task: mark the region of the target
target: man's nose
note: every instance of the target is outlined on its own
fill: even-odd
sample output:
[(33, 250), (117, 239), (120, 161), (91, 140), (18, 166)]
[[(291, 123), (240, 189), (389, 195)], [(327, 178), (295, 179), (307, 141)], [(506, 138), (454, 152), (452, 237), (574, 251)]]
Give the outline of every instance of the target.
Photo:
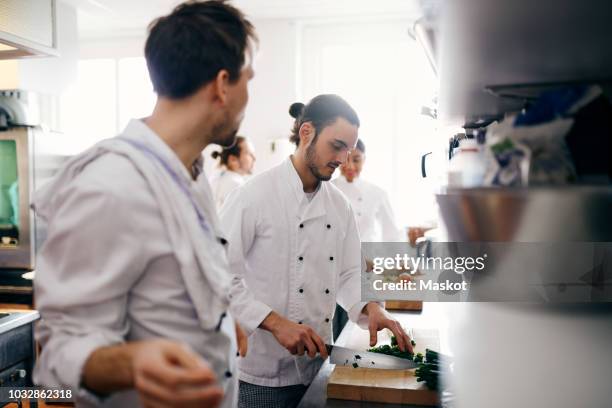
[(337, 160), (344, 165), (347, 166), (351, 165), (350, 160), (348, 160), (349, 156), (349, 152), (347, 151), (343, 151), (339, 153), (337, 157)]

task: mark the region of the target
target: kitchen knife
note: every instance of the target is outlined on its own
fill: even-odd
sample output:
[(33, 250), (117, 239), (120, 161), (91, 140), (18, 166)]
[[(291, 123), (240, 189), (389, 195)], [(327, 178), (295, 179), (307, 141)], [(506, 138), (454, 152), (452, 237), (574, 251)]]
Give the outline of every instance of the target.
[(411, 369), (416, 368), (418, 364), (411, 360), (406, 359), (383, 354), (365, 351), (359, 351), (335, 345), (325, 345), (330, 356), (330, 363), (338, 365), (360, 367), (365, 368), (388, 369)]

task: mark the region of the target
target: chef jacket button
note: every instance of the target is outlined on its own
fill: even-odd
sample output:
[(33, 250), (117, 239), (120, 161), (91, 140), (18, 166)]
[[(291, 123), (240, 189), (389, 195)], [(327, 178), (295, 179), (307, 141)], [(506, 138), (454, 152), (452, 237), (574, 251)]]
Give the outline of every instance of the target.
[(329, 258), (330, 261), (333, 261), (334, 259), (333, 255), (332, 257), (331, 255)]
[(358, 201), (362, 201), (363, 200), (361, 196), (360, 198), (359, 196)]
[(303, 256), (299, 256), (298, 259), (299, 261), (303, 261)]
[(300, 321), (299, 320), (298, 324), (302, 324), (304, 322)]
[(219, 237), (218, 240), (224, 247), (228, 242), (225, 238), (221, 237)]
[(329, 322), (330, 320), (331, 319), (327, 318), (326, 317), (325, 322)]
[(299, 226), (299, 228), (304, 228), (304, 224), (302, 223), (300, 223)]
[(226, 371), (225, 373), (225, 377), (227, 378), (231, 378), (233, 375), (230, 371)]
[(299, 293), (303, 293), (304, 292), (303, 288), (300, 288), (299, 291)]
[(326, 225), (327, 229), (330, 229), (332, 227), (330, 226), (332, 225), (328, 224)]
[(329, 289), (325, 289), (325, 293), (328, 294), (330, 293)]

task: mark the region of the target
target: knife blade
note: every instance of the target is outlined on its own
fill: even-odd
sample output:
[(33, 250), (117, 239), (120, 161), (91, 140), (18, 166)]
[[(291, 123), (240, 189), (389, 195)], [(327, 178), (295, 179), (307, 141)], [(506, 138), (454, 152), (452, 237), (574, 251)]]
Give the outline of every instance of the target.
[(418, 364), (411, 360), (383, 354), (365, 351), (359, 351), (335, 345), (330, 345), (326, 344), (327, 350), (330, 357), (330, 363), (338, 365), (360, 367), (365, 368), (388, 369), (411, 369), (416, 368)]

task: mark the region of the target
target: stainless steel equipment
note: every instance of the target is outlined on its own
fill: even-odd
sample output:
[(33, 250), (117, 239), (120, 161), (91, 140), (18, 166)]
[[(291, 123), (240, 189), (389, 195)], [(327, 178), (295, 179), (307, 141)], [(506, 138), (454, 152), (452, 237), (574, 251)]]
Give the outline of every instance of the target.
[(497, 188), (450, 189), (444, 194), (436, 195), (442, 217), (447, 228), (449, 241), (458, 242), (474, 241), (489, 242), (507, 241), (524, 242), (612, 242), (612, 186), (569, 186), (565, 187), (505, 189)]
[(0, 268), (30, 270), (34, 269), (34, 219), (29, 207), (34, 178), (33, 169), (34, 164), (33, 141), (35, 133), (40, 132), (38, 126), (38, 115), (34, 104), (35, 95), (19, 91), (0, 91)]

